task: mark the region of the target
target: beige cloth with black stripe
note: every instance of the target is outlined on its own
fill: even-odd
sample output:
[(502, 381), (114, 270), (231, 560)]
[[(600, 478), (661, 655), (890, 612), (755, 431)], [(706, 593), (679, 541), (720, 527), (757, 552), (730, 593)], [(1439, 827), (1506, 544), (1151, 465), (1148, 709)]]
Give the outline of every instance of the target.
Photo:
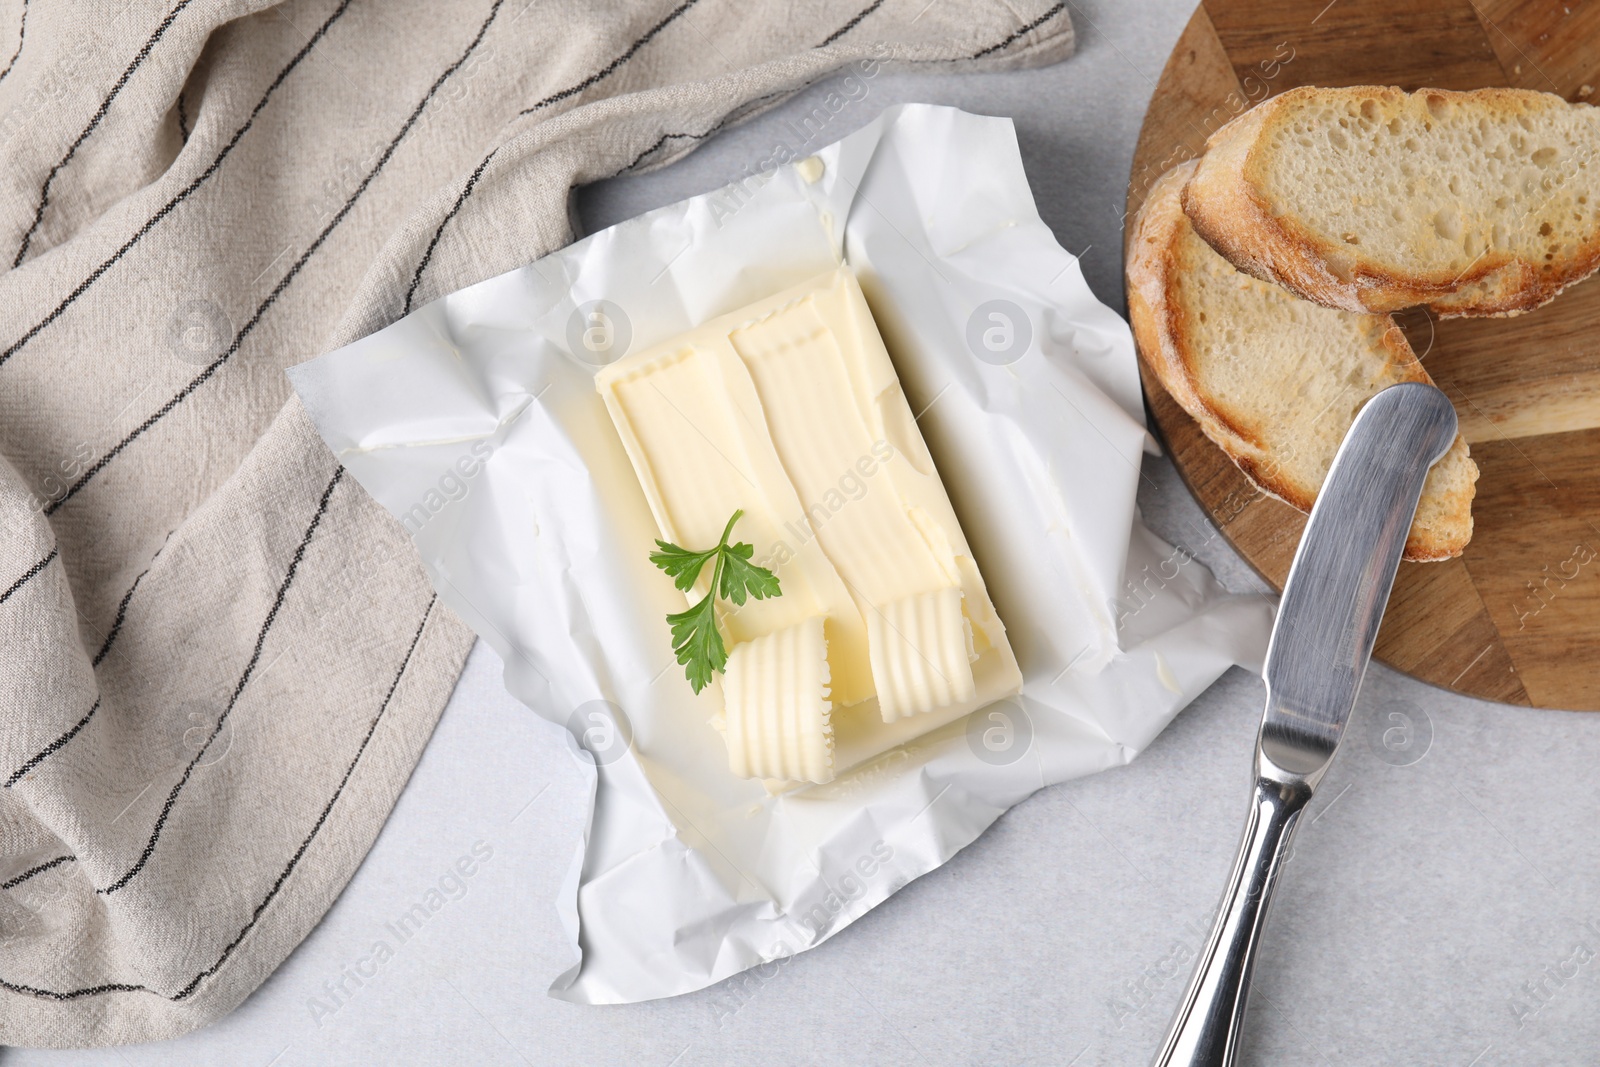
[(571, 240), (567, 200), (572, 186), (678, 157), (709, 133), (864, 57), (961, 69), (999, 69), (1052, 61), (1072, 50), (1066, 5), (1045, 0), (822, 0), (801, 4), (731, 0), (455, 0), (447, 4), (386, 0), (84, 0), (72, 3), (0, 3), (0, 58), (21, 44), (0, 78), (0, 258), (0, 365), (0, 1045), (81, 1046), (158, 1040), (205, 1024), (239, 1004), (313, 927), (360, 863), (427, 742), (473, 637), (434, 597), (404, 533), (335, 463), (292, 396), (283, 369), (383, 326), (412, 306), (524, 263)]

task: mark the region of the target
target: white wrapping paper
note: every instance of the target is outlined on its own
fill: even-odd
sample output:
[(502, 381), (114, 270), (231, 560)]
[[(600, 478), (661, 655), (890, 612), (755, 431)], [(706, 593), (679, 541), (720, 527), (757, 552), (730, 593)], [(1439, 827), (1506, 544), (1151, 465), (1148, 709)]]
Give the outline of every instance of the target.
[[(560, 905), (581, 961), (552, 985), (551, 995), (586, 1003), (628, 1002), (683, 993), (822, 942), (911, 880), (939, 866), (1034, 789), (1129, 761), (1199, 692), (1234, 662), (1258, 669), (1271, 619), (1265, 600), (1225, 595), (1201, 566), (1144, 530), (1134, 510), (1145, 431), (1131, 336), (1123, 320), (1098, 302), (1034, 209), (1010, 121), (914, 104), (893, 109), (816, 157), (622, 223), (527, 266), (444, 297), (374, 335), (291, 370), (293, 383), (326, 442), (367, 490), (409, 528), (441, 597), (505, 659), (507, 688), (537, 713), (571, 729), (575, 754), (595, 765), (594, 810)], [(665, 614), (683, 609), (682, 594), (646, 560), (656, 528), (592, 381), (595, 366), (831, 269), (843, 259), (857, 271), (1026, 677), (1023, 693), (866, 763), (827, 785), (778, 796), (727, 773), (724, 745), (707, 721), (718, 706), (716, 686), (695, 697), (672, 656)]]

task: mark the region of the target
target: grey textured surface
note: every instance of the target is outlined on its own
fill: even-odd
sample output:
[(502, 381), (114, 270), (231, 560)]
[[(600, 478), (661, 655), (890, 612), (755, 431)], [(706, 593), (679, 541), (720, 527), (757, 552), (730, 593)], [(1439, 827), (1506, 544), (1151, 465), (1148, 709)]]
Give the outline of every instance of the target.
[[(568, 867), (586, 801), (579, 772), (554, 732), (503, 693), (496, 657), (479, 644), (427, 752), (376, 847), (325, 921), (269, 982), (223, 1022), (173, 1043), (90, 1053), (4, 1052), (0, 1065), (623, 1064), (645, 1065), (850, 1063), (1142, 1065), (1153, 1054), (1231, 860), (1246, 802), (1249, 759), (1263, 688), (1240, 670), (1225, 676), (1129, 767), (1043, 791), (1013, 810), (946, 867), (916, 882), (824, 946), (772, 969), (674, 1000), (614, 1008), (583, 1008), (547, 999), (545, 987), (571, 961), (551, 902)], [(1595, 1064), (1600, 1051), (1600, 848), (1593, 827), (1600, 717), (1516, 709), (1456, 697), (1374, 667), (1342, 750), (1302, 827), (1261, 952), (1244, 1063), (1504, 1065)], [(881, 75), (817, 142), (836, 139), (893, 102), (921, 99), (1014, 118), (1041, 211), (1101, 297), (1121, 309), (1119, 219), (1132, 146), (1155, 78), (1192, 7), (1189, 1), (1072, 3), (1081, 54), (1054, 69), (967, 79)], [(664, 172), (610, 182), (579, 197), (580, 216), (591, 229), (723, 183), (786, 136), (784, 122), (811, 106), (802, 99), (724, 136)], [(1255, 576), (1221, 543), (1167, 461), (1149, 461), (1141, 501), (1147, 522), (1190, 547), (1234, 588), (1257, 588)], [(493, 854), (390, 960), (363, 963), (385, 926), (435, 887), (479, 841)], [(342, 1005), (327, 992), (348, 971)]]

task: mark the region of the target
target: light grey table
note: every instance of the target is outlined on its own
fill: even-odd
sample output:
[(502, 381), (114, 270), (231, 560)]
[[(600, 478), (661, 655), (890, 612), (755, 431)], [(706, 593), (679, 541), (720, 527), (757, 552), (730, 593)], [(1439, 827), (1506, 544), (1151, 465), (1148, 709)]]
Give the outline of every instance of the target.
[[(1259, 679), (1238, 670), (1225, 676), (1129, 767), (1042, 791), (1014, 809), (964, 852), (822, 946), (776, 968), (669, 1001), (604, 1009), (551, 1001), (544, 990), (572, 961), (552, 905), (584, 817), (580, 770), (549, 727), (504, 693), (494, 653), (478, 645), (419, 767), (372, 852), (323, 923), (264, 986), (224, 1021), (172, 1043), (94, 1052), (4, 1051), (0, 1067), (73, 1065), (580, 1064), (674, 1065), (835, 1063), (1145, 1065), (1154, 1052), (1232, 858), (1246, 803), (1250, 754), (1263, 691)], [(1303, 824), (1260, 955), (1243, 1062), (1254, 1065), (1539, 1065), (1600, 1063), (1600, 835), (1593, 832), (1600, 782), (1600, 716), (1522, 710), (1463, 699), (1374, 667), (1338, 758)], [(1040, 210), (1103, 300), (1121, 309), (1120, 216), (1132, 148), (1155, 78), (1192, 8), (1190, 0), (1139, 4), (1072, 0), (1080, 54), (1052, 68), (1001, 76), (880, 76), (816, 143), (840, 137), (892, 102), (925, 100), (1013, 118)], [(589, 230), (724, 183), (782, 139), (786, 120), (815, 106), (823, 85), (784, 108), (722, 136), (664, 172), (610, 182), (578, 198)], [(1222, 543), (1165, 460), (1150, 460), (1140, 502), (1155, 530), (1192, 548), (1235, 589), (1260, 586)], [(336, 1004), (327, 990), (368, 954), (374, 939), (480, 841), (493, 850), (457, 898)]]

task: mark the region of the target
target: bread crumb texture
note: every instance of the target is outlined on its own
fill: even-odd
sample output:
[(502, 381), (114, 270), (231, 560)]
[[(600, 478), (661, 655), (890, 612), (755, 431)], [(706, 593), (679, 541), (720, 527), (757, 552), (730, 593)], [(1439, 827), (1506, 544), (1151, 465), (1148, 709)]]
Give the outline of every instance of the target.
[[(1145, 358), (1172, 395), (1257, 486), (1305, 512), (1311, 508), (1341, 443), (1360, 408), (1381, 389), (1401, 382), (1430, 380), (1399, 328), (1388, 315), (1332, 309), (1297, 298), (1280, 287), (1241, 273), (1197, 235), (1181, 209), (1180, 190), (1194, 164), (1186, 164), (1159, 180), (1139, 216), (1129, 264), (1130, 313)], [(1445, 559), (1460, 554), (1472, 534), (1471, 505), (1478, 471), (1460, 437), (1430, 473), (1405, 552), (1413, 560)]]
[[(1240, 267), (1287, 285), (1302, 296), (1345, 308), (1388, 311), (1423, 302), (1446, 314), (1508, 314), (1533, 308), (1596, 269), (1600, 255), (1600, 109), (1545, 93), (1504, 88), (1461, 92), (1425, 89), (1410, 94), (1392, 87), (1303, 88), (1287, 92), (1260, 106), (1270, 110), (1238, 128), (1253, 139), (1244, 152), (1218, 153), (1217, 175), (1192, 189), (1189, 206), (1201, 231)], [(1322, 279), (1294, 266), (1296, 254), (1317, 260)], [(1237, 182), (1261, 213), (1240, 210), (1243, 199), (1227, 187)], [(1236, 133), (1225, 127), (1213, 140), (1213, 148)], [(1219, 241), (1221, 226), (1237, 232)]]

